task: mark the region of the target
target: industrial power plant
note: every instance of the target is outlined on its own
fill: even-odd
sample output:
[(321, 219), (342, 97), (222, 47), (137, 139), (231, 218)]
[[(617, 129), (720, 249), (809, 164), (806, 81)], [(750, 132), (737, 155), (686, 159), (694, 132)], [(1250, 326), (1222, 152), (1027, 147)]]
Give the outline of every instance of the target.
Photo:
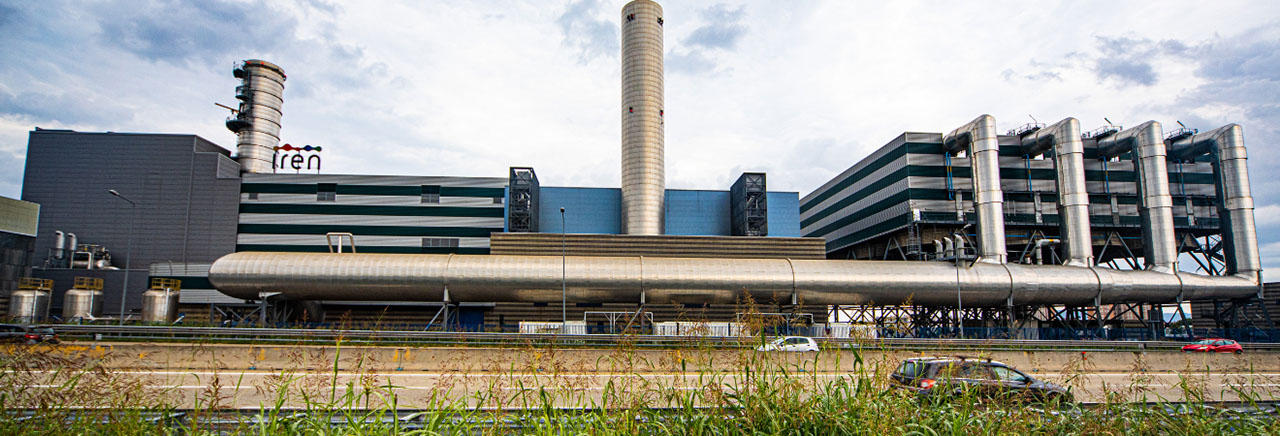
[[(543, 187), (534, 169), (513, 162), (508, 174), (473, 177), (320, 174), (322, 147), (281, 144), (286, 77), (284, 68), (264, 60), (245, 60), (234, 69), (236, 106), (224, 125), (237, 135), (235, 153), (195, 135), (91, 133), (36, 128), (30, 135), (22, 200), (38, 204), (40, 228), (31, 243), (40, 261), (9, 299), (10, 318), (69, 322), (122, 321), (236, 323), (327, 322), (342, 316), (389, 319), (419, 329), (482, 330), (533, 322), (607, 333), (633, 328), (656, 333), (660, 324), (687, 321), (730, 324), (740, 319), (745, 304), (759, 305), (789, 326), (822, 329), (815, 334), (846, 334), (857, 324), (883, 335), (930, 337), (966, 333), (983, 336), (1153, 338), (1166, 334), (1166, 310), (1224, 332), (1275, 331), (1267, 307), (1242, 126), (1231, 124), (1202, 131), (1185, 127), (1166, 131), (1159, 121), (1086, 130), (1076, 117), (999, 132), (992, 114), (959, 121), (939, 133), (905, 132), (807, 195), (769, 190), (765, 172), (744, 172), (732, 186), (711, 190), (667, 190), (665, 174), (663, 10), (652, 0), (634, 0), (621, 10), (620, 188)], [(76, 176), (92, 169), (108, 184), (85, 183)]]

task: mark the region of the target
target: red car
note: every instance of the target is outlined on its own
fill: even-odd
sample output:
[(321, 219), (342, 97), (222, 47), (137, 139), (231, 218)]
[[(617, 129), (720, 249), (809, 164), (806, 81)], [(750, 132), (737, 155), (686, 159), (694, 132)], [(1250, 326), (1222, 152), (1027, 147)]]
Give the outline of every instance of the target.
[(1243, 352), (1242, 347), (1235, 340), (1221, 339), (1205, 339), (1194, 343), (1186, 345), (1182, 349), (1183, 352), (1206, 352), (1229, 353), (1239, 354)]

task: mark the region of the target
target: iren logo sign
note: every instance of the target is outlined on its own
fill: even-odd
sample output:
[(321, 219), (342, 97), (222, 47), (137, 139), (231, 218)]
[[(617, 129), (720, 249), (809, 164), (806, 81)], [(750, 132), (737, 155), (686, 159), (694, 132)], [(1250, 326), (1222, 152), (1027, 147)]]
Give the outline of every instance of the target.
[(319, 153), (322, 151), (322, 147), (318, 146), (307, 145), (300, 147), (284, 144), (286, 145), (274, 147), (273, 160), (273, 172), (279, 169), (293, 168), (296, 172), (303, 169), (312, 170), (314, 164), (314, 170), (318, 172), (321, 167), (321, 157)]

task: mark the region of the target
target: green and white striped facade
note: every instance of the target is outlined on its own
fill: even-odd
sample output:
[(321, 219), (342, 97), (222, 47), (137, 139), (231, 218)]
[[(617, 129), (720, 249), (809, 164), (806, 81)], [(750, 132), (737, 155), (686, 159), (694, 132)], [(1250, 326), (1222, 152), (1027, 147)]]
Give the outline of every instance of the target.
[[(942, 134), (906, 132), (801, 199), (801, 235), (826, 238), (829, 257), (867, 257), (851, 251), (859, 246), (905, 230), (910, 223), (957, 225), (975, 221), (968, 157), (950, 157), (942, 151)], [(1058, 223), (1055, 171), (1052, 157), (1024, 158), (1017, 136), (1000, 136), (1000, 161), (1006, 228), (1012, 238), (1038, 228), (1049, 235), (1056, 235)], [(1105, 237), (1100, 230), (1140, 231), (1133, 163), (1127, 154), (1106, 162), (1098, 158), (1095, 140), (1085, 140), (1085, 166), (1095, 244), (1100, 244)], [(1170, 191), (1173, 195), (1175, 226), (1180, 232), (1211, 233), (1218, 231), (1212, 168), (1206, 155), (1194, 162), (1169, 162)]]
[(329, 252), (325, 234), (333, 232), (354, 233), (356, 250), (362, 253), (428, 253), (489, 254), (490, 233), (504, 231), (504, 201), (507, 178), (477, 177), (286, 174), (243, 174), (237, 233), (236, 251)]

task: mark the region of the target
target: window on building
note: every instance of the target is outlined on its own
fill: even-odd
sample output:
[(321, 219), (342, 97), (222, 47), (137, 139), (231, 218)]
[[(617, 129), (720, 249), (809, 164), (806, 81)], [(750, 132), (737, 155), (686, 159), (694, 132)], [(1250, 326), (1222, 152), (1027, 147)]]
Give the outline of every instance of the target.
[(251, 200), (258, 200), (259, 198), (259, 193), (255, 192), (250, 192), (252, 193), (248, 193), (248, 199)]
[(496, 204), (503, 204), (504, 200), (502, 197), (498, 197), (493, 199), (493, 203)]
[(440, 186), (434, 185), (421, 185), (421, 203), (425, 204), (432, 203), (440, 203)]
[(422, 238), (422, 247), (427, 248), (454, 248), (459, 247), (459, 239), (455, 238)]
[(324, 201), (331, 202), (336, 201), (336, 184), (325, 184), (318, 184), (317, 191), (317, 201)]

